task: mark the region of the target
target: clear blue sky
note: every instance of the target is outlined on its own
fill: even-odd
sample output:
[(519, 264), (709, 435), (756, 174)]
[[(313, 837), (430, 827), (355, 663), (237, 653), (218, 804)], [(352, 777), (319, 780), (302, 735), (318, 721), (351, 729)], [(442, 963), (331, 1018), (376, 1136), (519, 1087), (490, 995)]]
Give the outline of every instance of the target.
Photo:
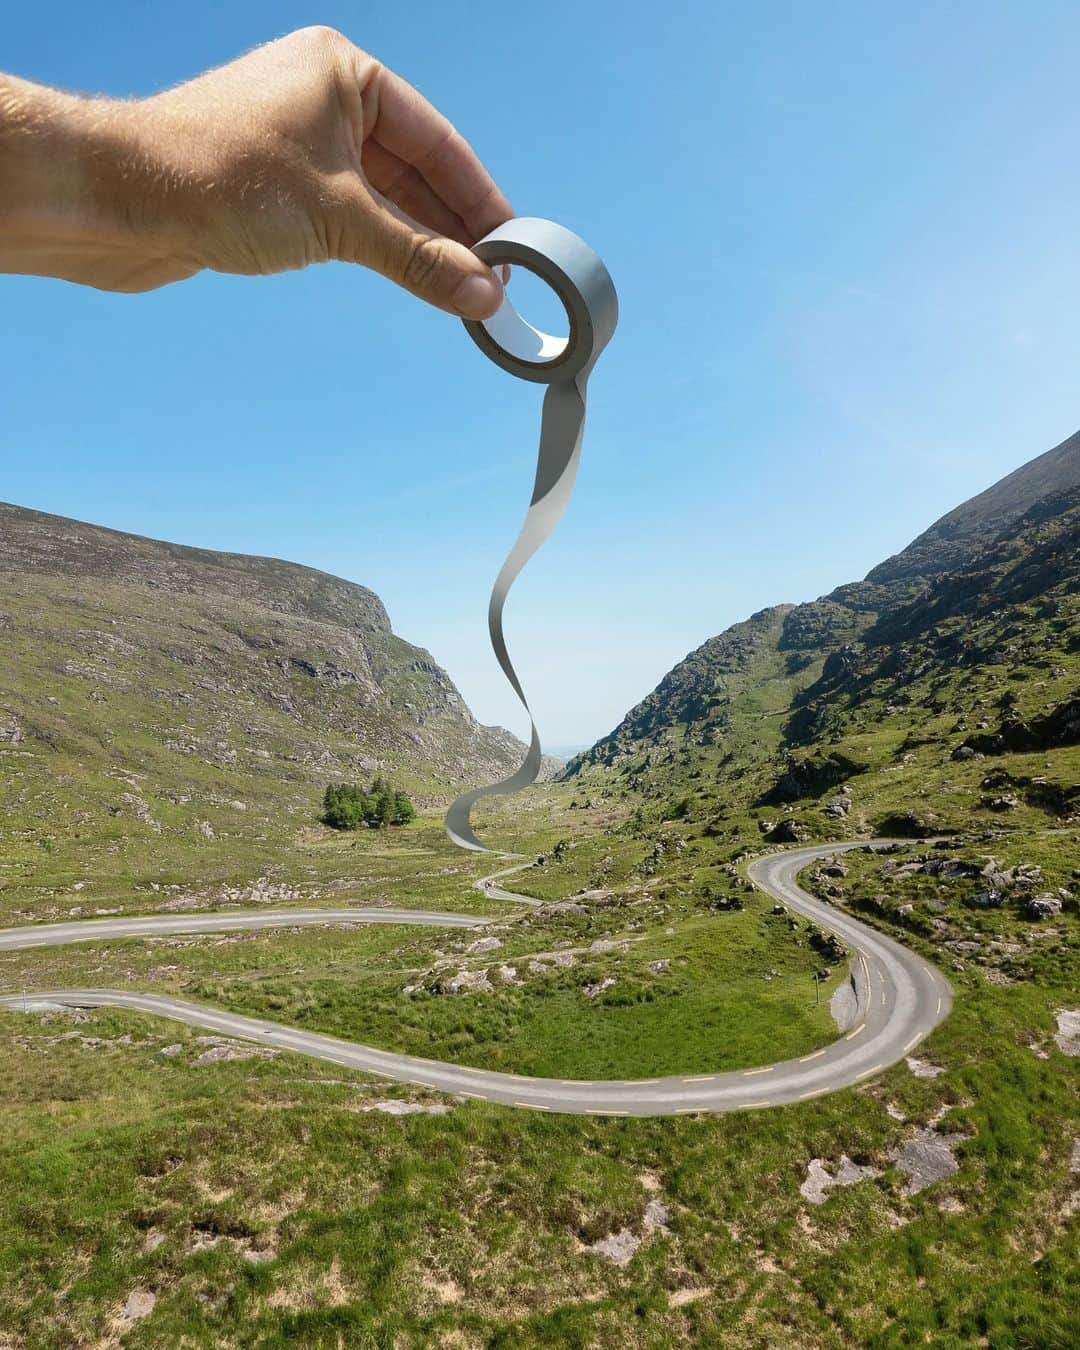
[[(594, 377), (580, 486), (565, 524), (514, 590), (507, 631), (547, 743), (587, 742), (606, 732), (689, 648), (761, 606), (811, 597), (862, 574), (956, 503), (1078, 428), (1080, 390), (1080, 7), (1073, 3), (715, 3), (371, 4), (240, 2), (213, 6), (146, 3), (8, 5), (0, 25), (0, 65), (29, 78), (124, 96), (155, 91), (307, 22), (332, 23), (418, 85), (469, 137), (521, 214), (548, 215), (581, 233), (605, 258), (621, 292), (622, 324)], [(108, 296), (56, 282), (0, 276), (0, 499), (185, 543), (285, 556), (364, 582), (384, 597), (398, 633), (433, 650), (481, 718), (524, 729), (486, 644), (487, 591), (530, 494), (541, 390), (505, 376), (479, 354), (458, 324), (363, 271), (336, 265), (269, 280), (205, 276), (145, 297)]]

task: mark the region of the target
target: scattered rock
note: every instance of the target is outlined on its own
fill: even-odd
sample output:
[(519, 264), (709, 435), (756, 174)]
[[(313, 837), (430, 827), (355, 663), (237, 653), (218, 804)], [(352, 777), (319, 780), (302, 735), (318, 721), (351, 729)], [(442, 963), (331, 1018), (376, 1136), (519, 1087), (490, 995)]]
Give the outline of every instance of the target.
[(861, 1166), (857, 1164), (845, 1154), (841, 1154), (835, 1173), (830, 1173), (823, 1158), (811, 1159), (807, 1166), (807, 1175), (800, 1187), (800, 1192), (808, 1202), (817, 1205), (824, 1203), (829, 1190), (835, 1187), (852, 1185), (860, 1181), (880, 1175), (878, 1170), (871, 1166)]
[(1026, 914), (1031, 918), (1037, 920), (1059, 916), (1063, 907), (1061, 899), (1048, 892), (1033, 897), (1028, 900), (1026, 906)]
[(497, 950), (501, 948), (503, 944), (499, 938), (493, 936), (489, 936), (477, 940), (465, 948), (466, 953), (471, 954), (478, 954), (485, 953)]
[(671, 961), (667, 959), (658, 959), (649, 963), (648, 968), (651, 973), (658, 976), (664, 974), (668, 969)]
[(197, 1042), (210, 1047), (191, 1062), (197, 1067), (223, 1062), (248, 1060), (254, 1058), (274, 1058), (278, 1053), (275, 1049), (214, 1036), (203, 1036), (196, 1038)]
[(162, 1048), (158, 1052), (159, 1056), (167, 1058), (174, 1058), (182, 1053), (183, 1047), (181, 1043), (175, 1043)]
[(576, 956), (571, 952), (558, 952), (553, 956), (554, 963), (557, 967), (564, 968), (573, 967), (576, 963)]
[(360, 1109), (365, 1112), (376, 1111), (395, 1116), (401, 1116), (418, 1113), (437, 1114), (447, 1113), (451, 1108), (445, 1103), (425, 1103), (410, 1102), (399, 1099), (386, 1099), (364, 1105)]
[(156, 1295), (151, 1291), (137, 1287), (129, 1295), (124, 1305), (119, 1319), (124, 1326), (128, 1326), (149, 1315), (153, 1310), (156, 1304)]
[(960, 1169), (951, 1149), (968, 1137), (959, 1133), (943, 1135), (921, 1126), (910, 1139), (890, 1150), (888, 1157), (908, 1178), (903, 1191), (908, 1196), (915, 1195), (927, 1187), (952, 1175)]
[(1004, 897), (1001, 892), (990, 888), (983, 888), (971, 895), (966, 902), (969, 906), (977, 908), (1000, 908), (1004, 902)]
[(615, 978), (608, 976), (597, 983), (584, 986), (584, 993), (589, 999), (594, 999), (607, 989), (613, 987), (616, 983)]
[(490, 982), (486, 970), (471, 971), (467, 970), (461, 970), (438, 986), (441, 991), (452, 994), (480, 992), (492, 992), (493, 987)]
[(936, 1078), (945, 1072), (944, 1068), (908, 1055), (906, 1062), (912, 1074), (917, 1078), (930, 1079)]
[(1080, 1010), (1059, 1010), (1056, 1016), (1058, 1030), (1053, 1039), (1061, 1052), (1071, 1057), (1080, 1057)]
[(626, 1267), (642, 1244), (641, 1240), (628, 1229), (624, 1229), (598, 1240), (585, 1249), (603, 1257), (619, 1267)]
[(669, 1225), (671, 1216), (670, 1210), (660, 1198), (654, 1195), (649, 1199), (644, 1213), (643, 1226), (647, 1232), (654, 1232), (667, 1229)]
[(830, 798), (824, 809), (824, 814), (830, 817), (840, 819), (844, 818), (849, 814), (851, 807), (851, 801), (849, 796), (840, 794)]

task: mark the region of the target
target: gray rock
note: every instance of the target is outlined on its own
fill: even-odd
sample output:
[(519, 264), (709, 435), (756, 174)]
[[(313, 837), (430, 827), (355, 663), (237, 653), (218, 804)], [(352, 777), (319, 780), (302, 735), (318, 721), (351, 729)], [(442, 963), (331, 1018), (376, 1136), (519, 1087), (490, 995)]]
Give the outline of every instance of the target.
[(603, 1257), (617, 1266), (624, 1267), (629, 1263), (641, 1245), (641, 1239), (633, 1234), (630, 1230), (625, 1228), (598, 1240), (585, 1249)]
[(1033, 897), (1028, 900), (1026, 906), (1026, 914), (1031, 918), (1037, 920), (1059, 916), (1063, 907), (1061, 899), (1048, 892)]
[(825, 1202), (828, 1191), (837, 1186), (848, 1186), (869, 1178), (879, 1175), (879, 1171), (870, 1165), (862, 1166), (857, 1164), (845, 1154), (842, 1154), (834, 1173), (829, 1172), (824, 1159), (819, 1158), (811, 1159), (807, 1166), (807, 1175), (800, 1187), (800, 1192), (809, 1203), (819, 1205)]
[(476, 954), (485, 953), (497, 950), (503, 946), (502, 942), (498, 937), (490, 936), (476, 940), (465, 948), (465, 951), (470, 954)]
[(147, 1316), (152, 1312), (156, 1304), (156, 1295), (147, 1289), (135, 1288), (129, 1295), (124, 1305), (121, 1316), (124, 1323), (130, 1324)]
[(910, 1139), (890, 1150), (888, 1157), (908, 1178), (903, 1191), (908, 1196), (918, 1193), (927, 1187), (952, 1175), (959, 1170), (959, 1164), (953, 1154), (952, 1148), (968, 1136), (960, 1134), (942, 1135), (930, 1129), (919, 1128)]
[(479, 992), (484, 993), (493, 991), (486, 970), (471, 971), (467, 970), (461, 970), (440, 985), (440, 989), (447, 993), (454, 994)]
[(945, 1072), (944, 1068), (908, 1055), (906, 1062), (912, 1074), (917, 1078), (930, 1079), (936, 1078)]
[(1059, 1010), (1056, 1016), (1058, 1030), (1054, 1037), (1056, 1043), (1061, 1052), (1071, 1057), (1080, 1057), (1080, 1010)]
[(407, 1101), (399, 1099), (386, 1099), (365, 1105), (361, 1109), (366, 1112), (375, 1111), (394, 1116), (401, 1116), (420, 1113), (433, 1114), (443, 1114), (451, 1110), (448, 1105), (440, 1103), (431, 1103), (427, 1104)]
[(646, 1231), (651, 1232), (668, 1228), (671, 1216), (670, 1210), (662, 1200), (653, 1195), (647, 1203), (643, 1219), (643, 1225)]

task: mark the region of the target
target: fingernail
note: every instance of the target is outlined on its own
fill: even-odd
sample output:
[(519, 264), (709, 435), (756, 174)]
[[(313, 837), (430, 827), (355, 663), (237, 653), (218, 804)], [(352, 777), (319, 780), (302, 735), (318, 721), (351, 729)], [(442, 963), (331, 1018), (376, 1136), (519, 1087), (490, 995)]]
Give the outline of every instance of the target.
[(472, 274), (463, 279), (453, 294), (451, 302), (462, 318), (478, 320), (490, 317), (495, 313), (502, 301), (502, 289), (494, 276)]

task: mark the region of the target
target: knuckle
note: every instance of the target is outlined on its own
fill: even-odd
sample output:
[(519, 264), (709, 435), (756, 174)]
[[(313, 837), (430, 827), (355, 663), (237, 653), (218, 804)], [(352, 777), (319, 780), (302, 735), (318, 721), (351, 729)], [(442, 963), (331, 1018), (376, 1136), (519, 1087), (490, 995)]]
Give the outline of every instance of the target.
[(405, 260), (402, 278), (408, 288), (418, 292), (429, 292), (437, 285), (439, 277), (445, 266), (445, 253), (440, 241), (420, 236), (413, 241)]

